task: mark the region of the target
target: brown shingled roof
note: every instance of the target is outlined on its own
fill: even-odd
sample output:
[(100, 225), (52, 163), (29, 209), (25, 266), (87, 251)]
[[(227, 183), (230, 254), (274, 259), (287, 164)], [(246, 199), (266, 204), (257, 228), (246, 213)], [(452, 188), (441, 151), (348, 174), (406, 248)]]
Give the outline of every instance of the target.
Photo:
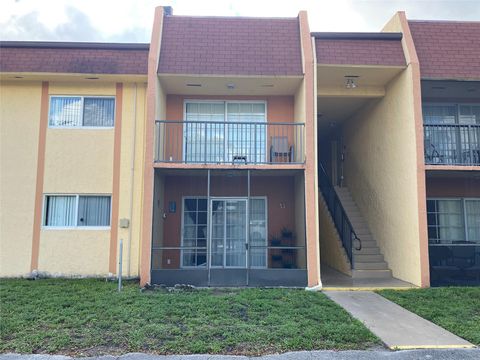
[(317, 64), (369, 65), (400, 66), (406, 66), (405, 59), (401, 43), (401, 36), (395, 36), (391, 33), (372, 33), (364, 34), (360, 33), (347, 36), (347, 34), (333, 33), (330, 37), (328, 33), (314, 33), (315, 39)]
[(412, 35), (420, 64), (421, 78), (444, 79), (455, 79), (476, 80), (480, 80), (480, 22), (429, 21), (409, 21), (409, 25)]
[(228, 75), (302, 75), (302, 70), (300, 36), (298, 18), (242, 18), (165, 16), (164, 20), (158, 73)]
[(81, 43), (19, 42), (1, 42), (0, 47), (0, 72), (35, 72), (109, 74), (147, 74), (148, 44), (115, 44)]

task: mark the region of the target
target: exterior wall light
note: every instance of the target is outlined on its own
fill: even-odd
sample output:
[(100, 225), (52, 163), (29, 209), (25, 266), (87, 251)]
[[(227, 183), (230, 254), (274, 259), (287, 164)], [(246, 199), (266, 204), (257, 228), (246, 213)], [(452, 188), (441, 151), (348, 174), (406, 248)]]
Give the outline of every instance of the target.
[(355, 82), (353, 78), (347, 78), (346, 80), (345, 87), (348, 89), (354, 89), (358, 87), (358, 86)]

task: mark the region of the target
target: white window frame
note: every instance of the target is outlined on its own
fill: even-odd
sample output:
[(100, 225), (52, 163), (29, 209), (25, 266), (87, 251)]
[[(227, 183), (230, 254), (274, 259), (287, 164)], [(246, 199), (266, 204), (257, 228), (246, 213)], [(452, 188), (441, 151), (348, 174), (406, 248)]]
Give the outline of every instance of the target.
[[(101, 96), (93, 95), (67, 95), (55, 94), (53, 95), (49, 95), (48, 118), (48, 128), (57, 129), (72, 129), (95, 130), (109, 130), (114, 129), (115, 125), (116, 115), (116, 97), (112, 95), (105, 95)], [(61, 98), (81, 98), (82, 124), (83, 124), (84, 114), (84, 102), (85, 98), (93, 98), (112, 99), (114, 100), (114, 104), (113, 125), (111, 126), (60, 126), (50, 124), (50, 117), (51, 99), (56, 97)]]
[[(52, 193), (45, 193), (43, 196), (42, 219), (42, 230), (110, 230), (112, 222), (112, 207), (111, 209), (112, 201), (112, 194), (86, 194)], [(84, 197), (93, 196), (108, 196), (110, 199), (110, 211), (109, 218), (110, 226), (78, 226), (78, 216), (79, 200), (80, 196)], [(46, 222), (47, 200), (46, 202), (48, 196), (72, 196), (76, 197), (75, 204), (75, 219), (76, 225), (72, 226), (50, 226), (45, 224)]]
[[(473, 200), (480, 201), (480, 197), (427, 197), (427, 201), (431, 200), (432, 201), (449, 201), (454, 200), (461, 201), (461, 210), (462, 210), (461, 214), (462, 218), (465, 237), (465, 241), (470, 241), (468, 233), (467, 221), (466, 206), (466, 201)], [(447, 244), (431, 244), (430, 239), (427, 234), (429, 246), (480, 246), (480, 244), (451, 244), (453, 243)], [(428, 221), (427, 222), (427, 231), (429, 226)], [(428, 210), (427, 213), (428, 216)]]
[[(250, 248), (250, 243), (249, 248), (246, 252), (247, 255), (245, 267), (235, 267), (211, 266), (211, 259), (209, 255), (209, 247), (211, 247), (209, 236), (207, 234), (206, 244), (207, 244), (206, 248), (207, 266), (203, 267), (197, 266), (189, 266), (183, 264), (183, 247), (184, 241), (183, 237), (184, 231), (184, 203), (185, 199), (203, 199), (207, 200), (207, 228), (210, 235), (212, 230), (211, 228), (212, 224), (210, 219), (212, 214), (209, 214), (211, 207), (208, 203), (208, 197), (195, 195), (196, 196), (182, 196), (181, 221), (181, 233), (180, 256), (180, 268), (191, 269), (197, 269), (199, 270), (211, 268), (218, 269), (268, 269), (268, 196), (263, 196), (239, 197), (240, 196), (230, 197), (210, 197), (210, 201), (215, 200), (232, 200), (238, 199), (247, 200), (247, 216), (250, 211), (250, 203), (249, 199), (263, 199), (265, 202), (265, 266), (250, 266), (249, 262)], [(247, 224), (246, 230), (247, 240), (249, 239), (250, 224)]]
[[(187, 104), (192, 103), (205, 103), (220, 104), (224, 104), (224, 118), (223, 123), (228, 124), (227, 118), (228, 116), (228, 104), (264, 104), (265, 108), (265, 118), (264, 122), (265, 126), (265, 162), (268, 162), (268, 122), (268, 106), (267, 100), (232, 100), (210, 99), (201, 99), (197, 100), (193, 98), (191, 99), (185, 99), (183, 105), (183, 121), (186, 121), (187, 115), (186, 111), (187, 109)], [(186, 151), (187, 151), (185, 139), (186, 135), (186, 130), (184, 125), (183, 128), (183, 155), (182, 160), (185, 164), (186, 160)], [(227, 149), (228, 140), (227, 133), (225, 131), (224, 142), (224, 149)], [(227, 161), (225, 152), (223, 162), (224, 164), (232, 161)]]

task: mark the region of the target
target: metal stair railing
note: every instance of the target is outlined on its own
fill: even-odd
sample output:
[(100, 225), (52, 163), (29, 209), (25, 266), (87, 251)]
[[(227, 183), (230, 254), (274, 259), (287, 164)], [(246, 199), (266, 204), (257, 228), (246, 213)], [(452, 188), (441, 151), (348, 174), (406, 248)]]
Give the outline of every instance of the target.
[(337, 231), (341, 240), (343, 246), (346, 252), (353, 269), (353, 245), (356, 240), (359, 244), (354, 248), (357, 250), (361, 250), (361, 239), (357, 236), (342, 204), (323, 166), (320, 163), (319, 168), (319, 187), (327, 205), (327, 207), (331, 215)]

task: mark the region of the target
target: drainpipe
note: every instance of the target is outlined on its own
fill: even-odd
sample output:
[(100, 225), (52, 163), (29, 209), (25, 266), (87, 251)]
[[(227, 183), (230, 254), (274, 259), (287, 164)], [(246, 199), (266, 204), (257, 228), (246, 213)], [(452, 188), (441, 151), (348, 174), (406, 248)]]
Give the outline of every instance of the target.
[(127, 252), (128, 250), (127, 259), (127, 276), (130, 277), (131, 275), (131, 255), (132, 233), (132, 220), (133, 210), (134, 188), (135, 157), (136, 153), (136, 134), (137, 112), (137, 83), (135, 83), (134, 99), (133, 112), (134, 110), (133, 123), (133, 136), (132, 143), (131, 166), (131, 174), (130, 179), (131, 187), (129, 217), (130, 223), (128, 237), (128, 241)]

